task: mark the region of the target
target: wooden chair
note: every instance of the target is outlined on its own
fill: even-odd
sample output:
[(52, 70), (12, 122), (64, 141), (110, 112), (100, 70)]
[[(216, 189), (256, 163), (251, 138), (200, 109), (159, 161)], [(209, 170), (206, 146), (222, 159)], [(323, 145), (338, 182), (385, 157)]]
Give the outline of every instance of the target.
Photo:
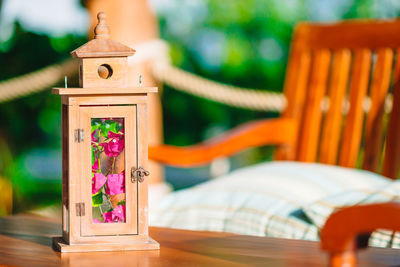
[[(214, 159), (223, 156), (229, 156), (246, 148), (267, 145), (276, 145), (275, 160), (293, 160), (305, 162), (317, 162), (355, 168), (360, 167), (366, 170), (377, 172), (396, 180), (400, 165), (400, 60), (398, 56), (400, 51), (400, 20), (391, 21), (348, 21), (335, 24), (319, 24), (301, 23), (296, 27), (292, 41), (284, 90), (288, 106), (279, 119), (253, 121), (203, 143), (187, 147), (177, 147), (166, 145), (150, 147), (149, 157), (153, 160), (169, 165), (181, 167), (189, 167), (208, 163)], [(351, 208), (333, 216), (323, 231), (322, 240), (322, 247), (332, 252), (332, 264), (340, 262), (341, 256), (348, 259), (348, 251), (353, 251), (357, 248), (354, 241), (339, 245), (327, 245), (340, 224), (345, 225), (344, 214), (362, 212), (365, 219), (370, 217), (377, 207), (383, 208), (379, 215), (399, 209), (399, 205), (385, 206), (374, 206)], [(400, 228), (396, 223), (386, 224), (374, 220), (368, 227), (368, 232), (378, 227), (387, 226)], [(365, 232), (366, 228), (360, 223), (352, 226), (350, 235), (353, 241), (357, 233)], [(393, 101), (392, 108), (384, 101), (392, 94)], [(384, 221), (391, 217), (383, 217)]]

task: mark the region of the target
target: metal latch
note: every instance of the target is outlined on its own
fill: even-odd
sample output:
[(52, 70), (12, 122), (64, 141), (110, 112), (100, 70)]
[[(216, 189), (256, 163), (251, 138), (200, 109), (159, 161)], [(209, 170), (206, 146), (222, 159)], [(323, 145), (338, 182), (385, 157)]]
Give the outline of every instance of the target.
[(76, 216), (85, 216), (85, 203), (81, 202), (80, 203), (76, 203)]
[(75, 138), (75, 142), (79, 143), (84, 141), (84, 130), (82, 129), (75, 129), (74, 134)]
[(150, 175), (150, 172), (145, 170), (143, 167), (139, 167), (137, 170), (135, 167), (132, 167), (131, 172), (131, 182), (134, 183), (138, 180), (140, 183), (144, 181), (144, 177)]

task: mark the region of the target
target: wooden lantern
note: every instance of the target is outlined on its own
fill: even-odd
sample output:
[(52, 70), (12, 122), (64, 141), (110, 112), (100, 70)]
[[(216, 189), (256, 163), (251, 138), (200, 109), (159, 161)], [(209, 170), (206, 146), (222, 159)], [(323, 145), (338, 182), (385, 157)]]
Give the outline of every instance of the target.
[(148, 236), (148, 186), (146, 176), (150, 175), (147, 169), (147, 112), (148, 94), (158, 92), (156, 87), (128, 87), (127, 57), (134, 54), (135, 50), (109, 39), (109, 31), (105, 21), (105, 14), (100, 11), (94, 39), (72, 52), (72, 56), (79, 59), (80, 88), (53, 88), (53, 93), (62, 96), (62, 147), (63, 169), (62, 179), (63, 205), (62, 237), (54, 238), (54, 246), (62, 252), (159, 249), (159, 244)]

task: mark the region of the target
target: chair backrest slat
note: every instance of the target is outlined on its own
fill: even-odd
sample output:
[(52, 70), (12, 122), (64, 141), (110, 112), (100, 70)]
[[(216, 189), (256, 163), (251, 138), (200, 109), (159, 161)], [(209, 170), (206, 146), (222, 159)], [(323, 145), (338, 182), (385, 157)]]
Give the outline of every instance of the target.
[(339, 165), (347, 167), (355, 167), (360, 148), (362, 128), (363, 128), (363, 118), (364, 114), (363, 109), (363, 103), (367, 93), (370, 73), (371, 59), (371, 51), (367, 49), (363, 49), (355, 51), (354, 64), (351, 83), (349, 100), (350, 104), (349, 112), (346, 119), (340, 151)]
[(329, 107), (325, 118), (322, 135), (320, 151), (320, 162), (327, 164), (336, 164), (338, 155), (338, 151), (342, 126), (342, 120), (343, 116), (342, 112), (346, 94), (351, 61), (351, 52), (347, 49), (342, 49), (335, 52), (329, 91)]
[[(292, 52), (291, 60), (288, 65), (284, 91), (287, 96), (287, 107), (284, 112), (283, 116), (291, 118), (295, 118), (296, 120), (301, 121), (305, 98), (306, 98), (307, 87), (311, 60), (311, 54), (307, 51), (297, 52), (294, 48)], [(295, 159), (295, 155), (297, 151), (297, 147), (281, 147), (276, 150), (275, 157), (278, 160), (288, 159), (291, 160)]]
[(368, 113), (366, 121), (365, 138), (365, 148), (363, 165), (363, 169), (371, 171), (377, 171), (383, 143), (383, 120), (386, 96), (389, 89), (393, 63), (393, 50), (389, 48), (382, 48), (377, 51), (377, 59), (373, 74), (373, 78), (370, 91), (371, 106)]
[[(284, 91), (287, 99), (287, 107), (281, 116), (295, 119), (299, 124), (296, 148), (281, 147), (277, 149), (276, 158), (341, 165), (347, 167), (358, 167), (377, 172), (381, 169), (381, 163), (383, 158), (383, 174), (392, 178), (397, 178), (400, 170), (400, 64), (399, 56), (400, 46), (400, 20), (383, 21), (365, 20), (356, 20), (330, 24), (320, 24), (302, 23), (296, 27), (293, 37)], [(393, 90), (394, 99), (391, 114), (388, 99)], [(394, 70), (392, 64), (397, 58)], [(385, 151), (385, 157), (381, 151)]]
[(329, 50), (317, 50), (315, 53), (312, 68), (307, 97), (305, 104), (306, 107), (304, 111), (301, 125), (302, 129), (300, 132), (298, 150), (298, 157), (299, 161), (312, 162), (316, 160), (318, 148), (319, 131), (322, 117), (321, 104), (326, 92), (328, 75), (329, 71), (331, 54)]
[(293, 57), (293, 61), (289, 62), (288, 71), (286, 77), (286, 81), (284, 90), (287, 97), (287, 107), (284, 112), (284, 116), (295, 118), (300, 120), (301, 118), (307, 91), (308, 79), (311, 64), (311, 54), (305, 51), (298, 53), (294, 53)]
[(382, 174), (386, 176), (394, 179), (398, 177), (399, 172), (400, 168), (400, 59), (399, 57), (400, 53), (400, 49), (397, 49), (396, 53), (397, 57), (395, 66), (394, 70), (393, 85), (393, 102), (391, 114), (388, 125), (388, 129), (386, 139), (385, 156), (384, 158)]

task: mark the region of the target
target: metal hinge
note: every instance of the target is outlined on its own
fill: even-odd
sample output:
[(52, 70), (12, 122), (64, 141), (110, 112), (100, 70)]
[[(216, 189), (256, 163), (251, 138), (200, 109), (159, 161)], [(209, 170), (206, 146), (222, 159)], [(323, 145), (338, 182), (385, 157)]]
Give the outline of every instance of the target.
[(84, 130), (82, 129), (75, 129), (74, 134), (75, 138), (75, 142), (78, 142), (79, 143), (84, 141)]
[(76, 203), (76, 216), (85, 216), (85, 203), (81, 202), (82, 203)]

